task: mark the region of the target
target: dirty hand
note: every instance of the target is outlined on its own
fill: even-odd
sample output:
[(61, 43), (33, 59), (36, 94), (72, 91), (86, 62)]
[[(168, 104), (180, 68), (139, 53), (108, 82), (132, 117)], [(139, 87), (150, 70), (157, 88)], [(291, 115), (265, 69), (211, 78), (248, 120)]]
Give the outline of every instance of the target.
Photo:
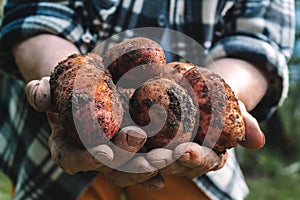
[[(157, 174), (157, 170), (149, 164), (149, 163), (145, 158), (141, 157), (133, 158), (135, 154), (144, 144), (146, 140), (146, 133), (141, 129), (132, 126), (123, 128), (113, 139), (111, 144), (104, 144), (87, 149), (76, 146), (71, 139), (64, 134), (64, 130), (61, 124), (57, 113), (51, 102), (51, 97), (49, 81), (49, 77), (43, 77), (42, 79), (30, 81), (27, 85), (26, 92), (28, 101), (38, 112), (46, 112), (52, 132), (49, 138), (49, 146), (52, 158), (57, 164), (60, 167), (68, 174), (74, 174), (81, 171), (86, 171), (95, 170), (103, 173), (118, 186), (127, 186), (136, 184), (140, 184), (146, 187), (162, 187), (161, 182), (154, 178)], [(133, 167), (139, 169), (139, 173), (131, 173), (125, 170)], [(119, 170), (121, 166), (124, 170)]]
[[(180, 175), (185, 176), (190, 178), (194, 178), (202, 175), (210, 171), (217, 170), (223, 167), (228, 157), (227, 152), (219, 154), (216, 153), (211, 149), (192, 142), (187, 142), (179, 145), (172, 150), (163, 148), (155, 149), (151, 151), (147, 154), (147, 159), (151, 165), (159, 169), (159, 174), (164, 175)], [(241, 112), (245, 123), (246, 137), (246, 141), (242, 142), (240, 145), (246, 148), (251, 149), (258, 149), (263, 146), (265, 141), (264, 136), (262, 132), (256, 119), (248, 113), (243, 103), (239, 102), (241, 108)]]
[[(180, 144), (172, 150), (163, 148), (155, 149), (151, 151), (147, 154), (147, 159), (152, 166), (156, 167), (161, 175), (182, 175), (190, 178), (194, 178), (202, 175), (210, 171), (217, 170), (223, 167), (228, 157), (227, 152), (219, 154), (216, 153), (211, 149), (192, 142), (188, 142)], [(257, 149), (261, 148), (264, 144), (265, 140), (264, 135), (261, 130), (258, 123), (255, 118), (248, 113), (243, 103), (239, 102), (241, 109), (242, 115), (245, 123), (246, 137), (246, 141), (239, 144), (245, 148), (252, 149)]]
[(211, 149), (193, 142), (186, 142), (179, 145), (172, 150), (163, 148), (155, 149), (151, 151), (147, 154), (147, 159), (154, 167), (158, 168), (161, 175), (180, 175), (185, 176), (190, 178), (194, 178), (202, 175), (210, 171), (219, 169), (224, 166), (227, 159), (227, 152), (221, 154), (217, 154)]

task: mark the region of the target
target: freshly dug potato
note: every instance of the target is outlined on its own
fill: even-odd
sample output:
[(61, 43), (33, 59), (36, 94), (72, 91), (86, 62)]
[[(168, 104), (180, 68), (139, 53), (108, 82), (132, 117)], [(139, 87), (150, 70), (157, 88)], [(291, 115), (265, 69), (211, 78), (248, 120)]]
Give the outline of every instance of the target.
[(104, 66), (102, 62), (102, 58), (96, 54), (78, 55), (74, 54), (58, 64), (55, 68), (50, 77), (50, 81), (52, 100), (57, 109), (66, 133), (79, 144), (83, 144), (87, 146), (92, 146), (105, 143), (114, 136), (119, 129), (122, 121), (123, 113), (123, 109), (119, 97), (119, 95), (108, 71)]
[(129, 109), (130, 114), (134, 122), (145, 130), (148, 136), (145, 146), (148, 150), (164, 147), (167, 148), (172, 148), (180, 143), (189, 141), (192, 136), (192, 132), (195, 125), (195, 120), (196, 108), (187, 91), (174, 81), (166, 78), (158, 77), (147, 81), (135, 90), (130, 100)]
[(185, 72), (197, 66), (193, 65), (195, 64), (190, 63), (174, 61), (174, 62), (167, 63), (164, 67), (160, 76), (163, 77), (176, 81), (176, 83), (183, 87), (188, 92), (190, 96), (193, 100), (195, 105), (198, 105), (198, 99), (196, 95), (194, 94), (194, 90), (189, 82), (184, 76)]
[(213, 148), (216, 152), (221, 153), (230, 148), (238, 145), (240, 142), (245, 140), (245, 130), (244, 123), (238, 103), (234, 93), (226, 82), (217, 74), (207, 69), (200, 67), (194, 67), (184, 73), (184, 77), (191, 85), (198, 100), (199, 112), (199, 125), (195, 139), (195, 142), (199, 143), (199, 144)]
[(103, 55), (104, 64), (107, 66), (113, 78), (115, 85), (122, 78), (122, 82), (120, 86), (130, 88), (134, 88), (138, 86), (150, 78), (155, 76), (160, 73), (161, 65), (166, 64), (166, 60), (164, 52), (160, 45), (154, 41), (150, 39), (143, 37), (136, 37), (134, 38), (128, 39), (116, 44)]

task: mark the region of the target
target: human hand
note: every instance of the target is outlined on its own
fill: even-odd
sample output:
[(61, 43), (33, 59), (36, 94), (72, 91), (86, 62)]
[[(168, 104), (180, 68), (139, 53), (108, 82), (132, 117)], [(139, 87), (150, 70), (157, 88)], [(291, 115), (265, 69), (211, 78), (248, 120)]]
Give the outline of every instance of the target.
[[(28, 102), (38, 111), (47, 113), (48, 120), (52, 131), (49, 140), (49, 146), (52, 158), (57, 164), (60, 167), (68, 174), (74, 174), (81, 171), (87, 171), (94, 170), (102, 172), (105, 175), (117, 185), (122, 186), (127, 186), (135, 184), (140, 184), (146, 187), (150, 186), (161, 187), (161, 182), (156, 180), (160, 178), (154, 178), (157, 174), (157, 170), (153, 167), (142, 157), (132, 158), (137, 151), (143, 146), (146, 140), (146, 133), (137, 127), (125, 127), (113, 138), (111, 144), (104, 144), (87, 149), (76, 146), (71, 139), (67, 137), (61, 124), (57, 113), (51, 102), (51, 97), (49, 81), (49, 77), (45, 77), (40, 80), (33, 80), (27, 84), (26, 90)], [(139, 173), (132, 173), (125, 170), (133, 167), (137, 169)], [(123, 170), (118, 170), (121, 166)]]
[[(202, 175), (210, 171), (217, 170), (224, 166), (228, 156), (227, 152), (219, 154), (216, 153), (211, 149), (192, 142), (184, 143), (179, 145), (173, 150), (161, 148), (152, 150), (147, 154), (147, 158), (151, 165), (159, 169), (159, 173), (162, 175), (182, 175), (190, 178), (194, 178)], [(260, 148), (264, 145), (265, 141), (264, 135), (256, 119), (246, 110), (245, 105), (241, 102), (239, 102), (240, 107), (241, 111), (245, 124), (246, 140), (240, 143), (240, 145), (246, 148), (254, 150)]]
[[(194, 178), (202, 175), (210, 171), (218, 170), (224, 166), (228, 157), (227, 152), (219, 154), (216, 153), (211, 149), (192, 142), (184, 143), (179, 145), (173, 150), (161, 148), (152, 150), (147, 154), (147, 158), (151, 165), (159, 169), (159, 174), (164, 175), (180, 175), (185, 176), (190, 178)], [(239, 102), (240, 107), (241, 111), (245, 124), (246, 140), (240, 143), (240, 145), (246, 148), (255, 150), (260, 148), (264, 145), (265, 141), (264, 134), (263, 134), (257, 121), (251, 114), (246, 111), (245, 105), (241, 102)]]
[(240, 145), (246, 148), (255, 150), (260, 148), (264, 146), (265, 142), (265, 138), (263, 133), (260, 127), (258, 122), (249, 112), (254, 109), (261, 100), (267, 91), (270, 79), (269, 75), (264, 69), (246, 61), (234, 58), (220, 58), (209, 64), (207, 67), (212, 70), (220, 74), (235, 93), (236, 96), (239, 101), (240, 110), (245, 123), (246, 140), (240, 143)]
[(265, 138), (264, 134), (261, 129), (258, 122), (247, 110), (244, 103), (241, 101), (239, 101), (239, 103), (241, 111), (242, 116), (244, 120), (245, 126), (245, 130), (246, 136), (245, 134), (246, 140), (241, 142), (240, 141), (240, 145), (248, 149), (255, 150), (259, 149), (263, 147), (265, 143)]
[(159, 169), (159, 173), (162, 175), (178, 175), (185, 176), (190, 178), (194, 178), (202, 175), (210, 171), (219, 169), (223, 167), (228, 157), (227, 152), (219, 154), (216, 153), (211, 149), (193, 142), (186, 142), (179, 145), (172, 150), (163, 148), (151, 150), (147, 155), (148, 161), (155, 167)]

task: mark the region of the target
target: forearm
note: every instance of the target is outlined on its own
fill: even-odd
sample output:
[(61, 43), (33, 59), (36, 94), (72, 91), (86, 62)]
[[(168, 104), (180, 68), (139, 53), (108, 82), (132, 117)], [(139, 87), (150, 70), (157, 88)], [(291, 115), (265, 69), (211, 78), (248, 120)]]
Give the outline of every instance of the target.
[(244, 103), (248, 111), (251, 111), (259, 102), (262, 98), (266, 92), (268, 87), (269, 81), (268, 75), (262, 70), (248, 62), (239, 59), (229, 58), (221, 58), (208, 65), (208, 69), (209, 68), (221, 75), (234, 91), (238, 99)]
[(75, 45), (69, 41), (54, 35), (46, 34), (35, 36), (14, 45), (13, 52), (15, 60), (24, 79), (27, 82), (34, 79), (39, 79), (44, 76), (49, 76), (53, 69), (57, 64), (59, 62), (64, 59), (68, 56), (74, 53), (79, 53), (79, 51)]

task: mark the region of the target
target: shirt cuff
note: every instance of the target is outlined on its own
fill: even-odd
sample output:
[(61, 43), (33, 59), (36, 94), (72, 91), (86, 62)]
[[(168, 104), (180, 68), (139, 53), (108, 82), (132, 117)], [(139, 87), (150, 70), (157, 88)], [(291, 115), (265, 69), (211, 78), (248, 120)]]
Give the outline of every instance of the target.
[(74, 20), (76, 17), (74, 11), (70, 8), (62, 4), (43, 2), (38, 3), (34, 3), (22, 4), (18, 6), (11, 6), (8, 4), (5, 8), (6, 14), (3, 20), (1, 33), (0, 38), (2, 44), (10, 44), (18, 40), (22, 40), (27, 38), (31, 36), (43, 33), (48, 33), (57, 34), (65, 37), (73, 42), (78, 42), (81, 34), (84, 32), (83, 28)]
[(264, 69), (269, 73), (270, 79), (270, 83), (266, 93), (262, 99), (256, 107), (251, 113), (259, 120), (265, 119), (272, 114), (274, 110), (281, 106), (286, 98), (288, 93), (289, 83), (289, 76), (288, 71), (287, 58), (280, 52), (278, 47), (269, 43), (265, 41), (260, 38), (251, 37), (243, 35), (233, 35), (220, 40), (215, 44), (210, 52), (210, 58), (214, 60), (219, 58), (228, 57), (241, 59), (249, 62)]

